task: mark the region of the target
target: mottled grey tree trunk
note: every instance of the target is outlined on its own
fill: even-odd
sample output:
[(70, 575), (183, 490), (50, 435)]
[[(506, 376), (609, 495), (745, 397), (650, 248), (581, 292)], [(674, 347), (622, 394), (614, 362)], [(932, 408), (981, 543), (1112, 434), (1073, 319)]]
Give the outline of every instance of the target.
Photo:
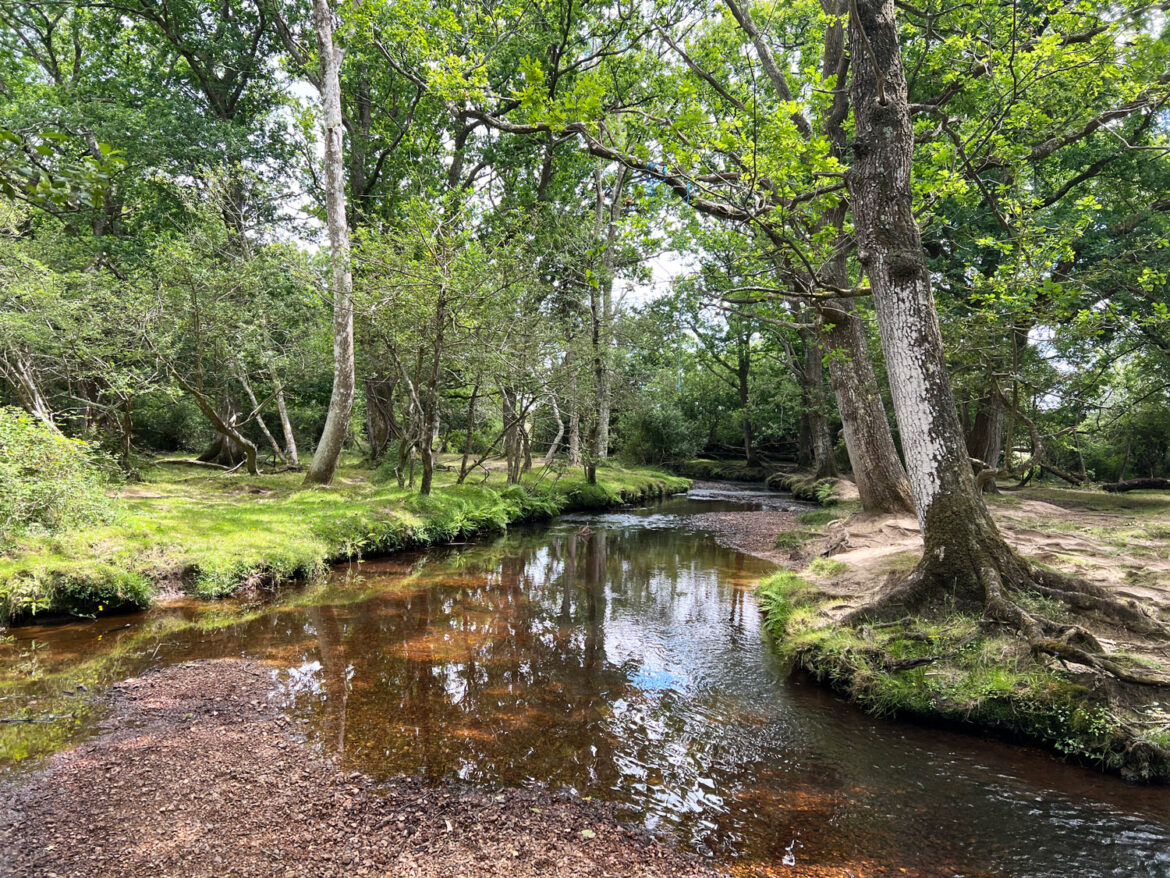
[(855, 162), (848, 178), (860, 259), (870, 280), (906, 464), (925, 543), (925, 555), (914, 577), (915, 593), (904, 595), (908, 604), (948, 601), (982, 604), (987, 594), (996, 590), (1004, 573), (1021, 573), (1013, 554), (1003, 541), (976, 488), (944, 358), (943, 342), (919, 229), (912, 207), (911, 175), (914, 141), (892, 0), (857, 0), (850, 28), (850, 45), (853, 70), (851, 93), (855, 116)]
[(355, 391), (353, 308), (353, 292), (346, 204), (343, 128), (339, 74), (344, 51), (334, 42), (331, 11), (327, 0), (313, 0), (313, 18), (321, 64), (320, 88), (324, 114), (324, 149), (326, 214), (331, 256), (331, 291), (333, 299), (333, 353), (334, 365), (333, 386), (325, 426), (306, 476), (306, 484), (329, 484), (332, 480), (348, 431)]

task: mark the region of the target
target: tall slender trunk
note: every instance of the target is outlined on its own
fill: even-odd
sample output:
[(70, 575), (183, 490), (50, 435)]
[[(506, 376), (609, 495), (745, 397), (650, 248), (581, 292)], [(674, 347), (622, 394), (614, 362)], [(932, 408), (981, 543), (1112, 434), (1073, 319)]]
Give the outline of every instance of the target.
[(737, 347), (736, 376), (737, 391), (742, 415), (742, 426), (745, 461), (748, 467), (757, 466), (759, 462), (755, 449), (751, 407), (750, 381), (751, 359), (751, 341), (750, 336), (745, 339), (739, 337)]
[(1127, 442), (1117, 481), (1120, 482), (1125, 480), (1126, 471), (1128, 467), (1132, 445), (1132, 436), (1127, 437)]
[(420, 447), (423, 468), (420, 493), (428, 496), (431, 492), (436, 451), (433, 447), (439, 424), (438, 389), (443, 348), (447, 301), (445, 288), (440, 288), (436, 302), (434, 325), (431, 335), (432, 344), (430, 370), (427, 381), (423, 410), (423, 429)]
[(817, 478), (833, 477), (838, 474), (833, 452), (833, 440), (828, 416), (825, 390), (823, 352), (817, 331), (810, 329), (804, 332), (805, 354), (803, 377), (803, 387), (813, 459), (813, 470)]
[(546, 453), (542, 461), (543, 465), (547, 466), (552, 463), (558, 450), (565, 433), (565, 423), (561, 416), (558, 404), (555, 395), (550, 395), (550, 403), (558, 428), (557, 432)]
[(133, 424), (132, 412), (133, 406), (133, 397), (125, 394), (121, 400), (120, 435), (121, 456), (120, 463), (124, 472), (130, 473), (131, 466)]
[[(595, 393), (600, 396), (605, 371), (601, 341), (600, 296), (597, 285), (590, 285), (590, 296), (592, 365)], [(587, 483), (591, 485), (596, 484), (596, 470), (600, 454), (601, 416), (601, 408), (598, 400), (590, 426), (588, 449), (585, 458), (585, 474)]]
[(580, 406), (578, 394), (578, 378), (572, 361), (571, 352), (566, 354), (565, 361), (570, 377), (570, 403), (569, 440), (569, 466), (574, 467), (581, 466), (582, 462), (580, 447)]
[(598, 400), (598, 459), (603, 460), (609, 456), (609, 447), (612, 401), (611, 346), (612, 330), (614, 317), (613, 308), (614, 264), (613, 237), (617, 222), (611, 224), (610, 240), (607, 244), (605, 260), (605, 282), (602, 287), (602, 297), (603, 357)]
[(914, 600), (942, 599), (981, 603), (1014, 556), (1004, 543), (977, 490), (952, 393), (930, 278), (912, 205), (911, 175), (914, 141), (894, 10), (894, 0), (856, 0), (849, 31), (853, 72), (851, 92), (855, 116), (855, 163), (848, 176), (859, 255), (870, 281), (908, 473), (925, 542), (925, 553), (915, 577), (919, 590)]
[(467, 410), (467, 420), (464, 443), (459, 475), (457, 481), (461, 485), (467, 477), (474, 436), (476, 406), (479, 387), (477, 382), (472, 388)]
[(288, 412), (282, 384), (274, 368), (269, 367), (269, 372), (276, 386), (275, 398), (281, 423), (284, 442), (284, 453), (289, 466), (296, 468), (300, 466), (299, 457), (295, 436)]
[(842, 300), (831, 307), (822, 308), (822, 318), (828, 325), (825, 337), (831, 353), (828, 359), (828, 371), (841, 419), (850, 466), (864, 510), (874, 512), (914, 512), (914, 505), (911, 487), (897, 450), (869, 354), (864, 325), (848, 300)]
[(334, 365), (333, 386), (325, 426), (306, 476), (306, 484), (328, 484), (332, 481), (348, 430), (355, 392), (354, 336), (353, 319), (353, 289), (347, 219), (340, 82), (340, 73), (343, 51), (334, 41), (331, 11), (327, 0), (313, 0), (313, 20), (321, 63), (320, 87), (324, 113), (324, 148), (326, 215), (331, 255), (331, 291), (333, 299), (333, 353)]
[(623, 211), (623, 192), (630, 172), (623, 166), (618, 166), (607, 202), (601, 168), (594, 170), (595, 198), (595, 235), (602, 247), (597, 283), (599, 289), (599, 302), (591, 304), (591, 314), (594, 325), (594, 356), (600, 359), (600, 370), (595, 369), (596, 417), (596, 436), (594, 451), (598, 460), (605, 459), (608, 455), (611, 410), (610, 359), (611, 331), (614, 314), (613, 294), (618, 230)]

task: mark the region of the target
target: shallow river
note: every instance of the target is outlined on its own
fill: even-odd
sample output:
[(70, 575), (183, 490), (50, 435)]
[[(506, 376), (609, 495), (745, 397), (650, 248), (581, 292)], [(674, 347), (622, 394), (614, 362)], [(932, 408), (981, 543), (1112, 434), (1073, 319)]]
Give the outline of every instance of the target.
[[(87, 692), (146, 667), (203, 657), (244, 656), (269, 663), (287, 709), (305, 720), (311, 741), (351, 767), (383, 778), (407, 772), (492, 786), (544, 784), (619, 803), (626, 818), (672, 833), (682, 845), (733, 866), (785, 875), (1170, 876), (1170, 789), (1134, 787), (1032, 750), (868, 717), (812, 686), (792, 679), (774, 658), (763, 635), (752, 586), (770, 565), (720, 546), (690, 521), (698, 513), (791, 504), (776, 495), (731, 488), (701, 491), (642, 510), (565, 517), (546, 527), (516, 530), (494, 541), (438, 549), (340, 568), (321, 586), (286, 592), (273, 604), (174, 605), (127, 617), (16, 629), (0, 654), (0, 673), (27, 673), (30, 683), (0, 701), (0, 715), (35, 700), (59, 705), (65, 681), (90, 679)], [(70, 736), (91, 732), (101, 716), (86, 718)]]

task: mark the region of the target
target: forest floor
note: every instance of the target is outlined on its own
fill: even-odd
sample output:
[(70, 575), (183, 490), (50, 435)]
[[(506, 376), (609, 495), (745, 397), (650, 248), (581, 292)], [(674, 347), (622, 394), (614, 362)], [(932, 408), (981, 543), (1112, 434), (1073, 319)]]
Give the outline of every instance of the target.
[[(850, 627), (834, 624), (852, 609), (867, 602), (894, 578), (911, 570), (922, 554), (921, 533), (913, 516), (870, 516), (847, 504), (799, 515), (783, 512), (756, 512), (735, 521), (716, 515), (706, 522), (724, 543), (779, 563), (784, 569), (762, 582), (760, 595), (779, 649), (807, 670), (874, 713), (902, 714), (1030, 740), (1140, 780), (1170, 780), (1170, 689), (1122, 683), (1081, 666), (1032, 654), (1023, 638), (969, 615), (906, 619), (890, 625)], [(1104, 587), (1118, 597), (1138, 604), (1154, 617), (1170, 623), (1170, 492), (1138, 492), (1116, 495), (1094, 490), (1036, 486), (1021, 491), (988, 496), (988, 503), (1008, 542), (1027, 558)], [(1170, 676), (1170, 643), (1121, 628), (1106, 619), (1073, 615), (1067, 608), (1038, 594), (1029, 598), (1033, 612), (1092, 629), (1109, 655), (1146, 670)]]
[(597, 508), (644, 501), (686, 490), (689, 480), (648, 469), (608, 464), (599, 468), (597, 485), (587, 485), (581, 470), (534, 467), (519, 486), (507, 486), (502, 467), (491, 464), (469, 476), (465, 485), (455, 485), (459, 458), (443, 456), (429, 498), (398, 485), (392, 475), (348, 460), (339, 470), (331, 487), (303, 487), (303, 472), (287, 472), (252, 476), (178, 464), (144, 467), (141, 480), (124, 485), (115, 501), (114, 521), (60, 534), (31, 537), (0, 557), (0, 625), (38, 615), (70, 614), (91, 616), (146, 606), (159, 598), (182, 593), (210, 599), (249, 589), (270, 589), (285, 582), (321, 574), (331, 563), (404, 549), (463, 540), (480, 533), (498, 531), (515, 522), (546, 518), (564, 511)]
[(677, 852), (639, 828), (619, 823), (609, 806), (543, 790), (482, 791), (460, 786), (429, 786), (409, 778), (383, 783), (339, 770), (312, 747), (271, 701), (272, 675), (262, 664), (220, 659), (174, 666), (120, 683), (110, 695), (110, 715), (100, 736), (56, 755), (35, 771), (0, 783), (0, 871), (10, 876), (216, 876), (392, 876), (396, 878), (526, 876), (601, 878), (605, 876), (714, 876), (715, 872), (695, 858)]

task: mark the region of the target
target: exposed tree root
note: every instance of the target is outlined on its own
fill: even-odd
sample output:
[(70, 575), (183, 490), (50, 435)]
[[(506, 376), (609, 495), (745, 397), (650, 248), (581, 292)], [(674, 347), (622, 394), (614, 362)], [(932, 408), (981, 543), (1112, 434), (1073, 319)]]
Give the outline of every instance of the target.
[[(1132, 684), (1170, 687), (1170, 677), (1109, 656), (1096, 636), (1084, 626), (1053, 620), (1025, 608), (1017, 598), (1031, 592), (1056, 600), (1082, 614), (1092, 613), (1136, 633), (1162, 640), (1170, 640), (1170, 628), (1148, 614), (1138, 603), (1117, 598), (1097, 585), (1035, 566), (1006, 548), (1000, 552), (989, 552), (971, 576), (961, 576), (926, 557), (906, 578), (870, 602), (848, 613), (843, 621), (849, 625), (884, 623), (916, 613), (936, 613), (950, 610), (981, 610), (986, 622), (1010, 627), (1026, 639), (1034, 655), (1047, 655), (1064, 662), (1072, 662)], [(946, 607), (938, 606), (943, 597)]]

